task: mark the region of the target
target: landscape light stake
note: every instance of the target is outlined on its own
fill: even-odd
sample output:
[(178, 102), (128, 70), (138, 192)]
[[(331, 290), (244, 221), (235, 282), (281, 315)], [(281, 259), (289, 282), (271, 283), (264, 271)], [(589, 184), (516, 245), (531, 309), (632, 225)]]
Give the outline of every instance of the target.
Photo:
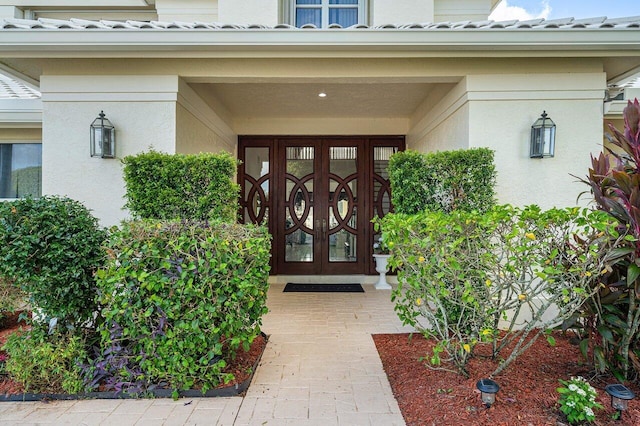
[(605, 387), (605, 391), (611, 396), (611, 407), (617, 410), (617, 420), (621, 419), (623, 411), (627, 410), (628, 406), (628, 402), (634, 398), (635, 394), (629, 389), (625, 386), (621, 384), (610, 384)]
[(496, 395), (500, 388), (498, 384), (494, 381), (487, 378), (483, 378), (478, 381), (476, 385), (479, 390), (480, 389), (482, 402), (489, 408), (495, 403)]

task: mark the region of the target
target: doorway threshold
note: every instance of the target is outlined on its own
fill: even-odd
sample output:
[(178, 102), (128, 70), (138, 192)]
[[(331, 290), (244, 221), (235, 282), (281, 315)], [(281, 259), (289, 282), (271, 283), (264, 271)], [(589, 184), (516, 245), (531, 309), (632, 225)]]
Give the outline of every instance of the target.
[[(271, 275), (269, 278), (269, 284), (285, 284), (291, 282), (303, 284), (344, 284), (348, 283), (361, 284), (375, 284), (378, 279), (378, 275)], [(387, 280), (392, 284), (397, 284), (397, 277), (387, 275)]]

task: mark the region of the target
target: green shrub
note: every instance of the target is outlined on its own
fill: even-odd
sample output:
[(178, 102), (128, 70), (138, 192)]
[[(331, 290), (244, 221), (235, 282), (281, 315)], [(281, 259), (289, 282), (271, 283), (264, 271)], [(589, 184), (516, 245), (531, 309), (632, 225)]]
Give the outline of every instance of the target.
[(260, 331), (261, 317), (267, 312), (266, 298), (270, 250), (270, 237), (264, 228), (225, 223), (144, 221), (125, 223), (120, 231), (113, 233), (109, 250), (111, 257), (105, 270), (99, 272), (99, 285), (105, 323), (101, 335), (103, 353), (98, 359), (100, 374), (117, 376), (110, 381), (116, 389), (130, 388), (139, 389), (152, 383), (165, 383), (174, 390), (198, 387), (205, 391), (232, 377), (220, 373), (226, 362), (241, 347), (246, 350)]
[(16, 285), (10, 280), (6, 278), (0, 277), (0, 326), (2, 326), (3, 320), (6, 314), (14, 312), (25, 307), (27, 298), (26, 294)]
[(601, 232), (611, 226), (605, 214), (576, 209), (542, 211), (534, 205), (523, 209), (508, 206), (497, 206), (485, 213), (456, 211), (451, 213), (427, 212), (417, 215), (390, 214), (381, 219), (382, 235), (391, 248), (390, 266), (398, 268), (399, 286), (392, 293), (396, 311), (405, 324), (410, 324), (438, 341), (430, 360), (433, 365), (439, 366), (445, 361), (451, 361), (458, 371), (466, 375), (466, 365), (478, 346), (487, 345), (494, 359), (508, 346), (510, 352), (493, 374), (498, 374), (548, 329), (560, 325), (577, 311), (589, 296), (591, 287), (597, 280), (603, 267), (600, 255)]
[(236, 172), (237, 162), (229, 153), (215, 154), (208, 153), (196, 155), (171, 155), (153, 151), (124, 158), (124, 178), (126, 185), (126, 205), (135, 217), (146, 219), (177, 219), (202, 220), (221, 219), (225, 221), (235, 221), (238, 209), (238, 196), (239, 186), (232, 180)]
[(59, 323), (78, 326), (90, 319), (96, 311), (95, 270), (103, 264), (104, 253), (101, 247), (106, 237), (106, 232), (98, 226), (98, 222), (81, 203), (67, 198), (43, 197), (36, 199), (24, 199), (0, 204), (0, 275), (12, 281), (28, 294), (32, 306), (41, 309), (46, 318), (58, 318)]
[(455, 210), (476, 211), (488, 211), (495, 203), (495, 167), (493, 163), (493, 151), (485, 147), (467, 150), (447, 151), (424, 154), (413, 151), (400, 152), (392, 156), (389, 165), (389, 171), (392, 190), (392, 200), (396, 213), (413, 214), (426, 210), (449, 212)]
[(85, 344), (82, 338), (69, 332), (48, 334), (42, 327), (36, 327), (28, 331), (22, 331), (9, 336), (3, 348), (8, 354), (5, 369), (11, 378), (23, 384), (26, 392), (37, 393), (67, 393), (74, 394), (84, 391), (81, 364), (86, 359)]

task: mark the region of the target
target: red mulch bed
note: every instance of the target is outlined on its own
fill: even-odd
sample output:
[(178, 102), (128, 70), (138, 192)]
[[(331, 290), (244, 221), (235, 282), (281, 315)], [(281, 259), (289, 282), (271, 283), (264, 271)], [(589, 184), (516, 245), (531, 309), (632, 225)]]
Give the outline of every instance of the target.
[[(266, 347), (267, 339), (260, 334), (252, 344), (249, 351), (246, 352), (241, 349), (236, 353), (236, 358), (227, 362), (227, 365), (223, 371), (225, 373), (233, 373), (236, 378), (227, 384), (221, 384), (218, 388), (232, 387), (243, 382), (249, 378), (252, 372), (252, 368), (257, 362)], [(18, 323), (18, 317), (20, 313), (16, 313), (7, 317), (0, 322), (0, 347), (2, 347), (6, 341), (7, 337), (25, 325)], [(10, 379), (6, 376), (0, 375), (0, 395), (24, 393), (24, 388), (21, 384)], [(6, 357), (6, 353), (0, 350), (0, 362)]]
[[(610, 419), (614, 412), (610, 404), (610, 399), (604, 390), (605, 384), (617, 382), (612, 377), (594, 377), (593, 371), (585, 362), (578, 347), (570, 342), (571, 335), (556, 334), (556, 347), (551, 347), (544, 337), (539, 338), (530, 349), (523, 354), (502, 373), (493, 379), (501, 386), (495, 404), (488, 410), (482, 403), (475, 383), (493, 372), (498, 363), (485, 358), (473, 358), (469, 363), (469, 380), (458, 374), (428, 368), (419, 358), (431, 354), (434, 342), (418, 334), (389, 334), (373, 335), (373, 337), (395, 396), (408, 426), (445, 425), (505, 425), (566, 425), (566, 419), (559, 409), (557, 387), (561, 386), (557, 380), (582, 375), (598, 390), (598, 400), (605, 408), (596, 412), (595, 425), (617, 426), (628, 425), (640, 425), (640, 398), (631, 401), (620, 422)], [(636, 395), (640, 396), (640, 389), (636, 383), (626, 383)]]

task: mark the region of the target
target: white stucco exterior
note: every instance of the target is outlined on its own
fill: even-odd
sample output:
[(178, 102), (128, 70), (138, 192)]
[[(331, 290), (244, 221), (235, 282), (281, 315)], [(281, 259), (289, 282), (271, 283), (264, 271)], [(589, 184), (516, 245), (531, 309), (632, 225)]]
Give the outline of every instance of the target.
[(159, 151), (170, 153), (176, 152), (176, 135), (175, 130), (178, 77), (164, 76), (123, 77), (113, 76), (90, 77), (80, 76), (43, 76), (42, 80), (44, 125), (42, 134), (43, 152), (42, 178), (43, 182), (43, 193), (68, 196), (84, 203), (106, 225), (116, 224), (128, 215), (122, 210), (123, 204), (124, 187), (121, 161), (90, 158), (88, 142), (89, 126), (102, 109), (111, 121), (117, 124), (117, 157), (121, 158), (152, 148)]
[[(128, 216), (124, 206), (121, 158), (152, 148), (169, 153), (228, 152), (236, 155), (238, 135), (405, 135), (408, 148), (425, 152), (487, 146), (495, 151), (499, 201), (520, 205), (536, 203), (544, 207), (575, 205), (581, 187), (570, 174), (585, 175), (591, 153), (601, 150), (605, 89), (640, 71), (640, 28), (632, 21), (573, 23), (518, 27), (517, 23), (494, 25), (486, 20), (497, 0), (372, 0), (367, 3), (367, 29), (293, 29), (284, 25), (290, 3), (282, 0), (104, 0), (92, 3), (71, 0), (0, 1), (0, 43), (0, 67), (39, 85), (42, 97), (40, 110), (0, 111), (0, 140), (36, 140), (40, 134), (43, 146), (43, 193), (69, 196), (85, 203), (108, 226)], [(106, 160), (89, 157), (88, 126), (102, 109), (117, 129), (117, 160)], [(556, 157), (539, 160), (528, 158), (530, 126), (545, 110), (557, 125)], [(32, 17), (119, 19), (90, 22), (83, 21), (13, 20)], [(615, 120), (617, 105), (609, 104), (606, 112)]]
[(434, 0), (411, 0), (400, 2), (392, 0), (373, 0), (370, 7), (371, 11), (372, 25), (381, 25), (393, 23), (434, 22)]

